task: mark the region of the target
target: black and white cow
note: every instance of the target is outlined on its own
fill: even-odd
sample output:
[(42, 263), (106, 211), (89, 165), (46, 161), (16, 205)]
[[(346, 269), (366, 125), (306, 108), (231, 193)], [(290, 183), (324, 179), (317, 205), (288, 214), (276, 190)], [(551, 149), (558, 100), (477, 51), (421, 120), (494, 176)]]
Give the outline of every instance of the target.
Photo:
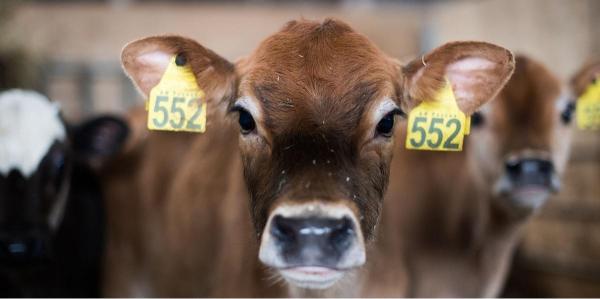
[(108, 116), (98, 117), (76, 126), (69, 126), (62, 119), (59, 106), (42, 95), (32, 91), (12, 90), (0, 93), (0, 296), (88, 297), (99, 296), (101, 262), (104, 244), (104, 206), (99, 182), (94, 173), (93, 168), (119, 150), (128, 133), (128, 128), (122, 120)]

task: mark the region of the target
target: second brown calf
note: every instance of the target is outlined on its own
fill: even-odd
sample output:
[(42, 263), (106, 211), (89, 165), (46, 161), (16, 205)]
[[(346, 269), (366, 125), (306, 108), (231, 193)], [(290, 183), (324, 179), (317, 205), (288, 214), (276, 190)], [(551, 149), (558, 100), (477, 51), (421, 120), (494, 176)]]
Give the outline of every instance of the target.
[[(559, 80), (538, 62), (520, 55), (516, 60), (515, 73), (498, 96), (473, 116), (471, 132), (464, 151), (459, 153), (439, 153), (408, 151), (402, 145), (397, 147), (391, 173), (390, 184), (374, 259), (370, 279), (372, 288), (367, 293), (381, 296), (397, 294), (421, 297), (480, 297), (497, 296), (503, 284), (520, 231), (529, 218), (560, 186), (560, 176), (565, 167), (569, 151), (571, 123), (574, 116), (575, 100)], [(389, 264), (396, 265), (388, 270), (384, 267)]]

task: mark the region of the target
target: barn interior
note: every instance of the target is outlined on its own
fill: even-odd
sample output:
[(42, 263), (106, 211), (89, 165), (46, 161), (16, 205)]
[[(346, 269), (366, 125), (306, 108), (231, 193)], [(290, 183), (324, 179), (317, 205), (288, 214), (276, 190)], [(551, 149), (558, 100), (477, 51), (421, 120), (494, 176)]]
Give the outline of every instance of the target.
[[(245, 0), (87, 0), (8, 0), (0, 2), (0, 91), (11, 88), (29, 88), (40, 91), (61, 104), (65, 118), (70, 121), (78, 121), (98, 113), (121, 113), (144, 102), (122, 70), (119, 58), (125, 44), (140, 37), (168, 33), (193, 37), (231, 61), (248, 54), (260, 41), (292, 19), (302, 18), (318, 20), (331, 16), (346, 21), (377, 44), (384, 52), (408, 61), (448, 41), (459, 40), (482, 40), (497, 44), (540, 61), (565, 82), (586, 62), (600, 60), (600, 1), (590, 0), (397, 0), (339, 0), (307, 1)], [(600, 131), (575, 130), (571, 157), (564, 177), (563, 188), (528, 222), (513, 261), (513, 267), (501, 296), (538, 297), (600, 297), (600, 171)]]

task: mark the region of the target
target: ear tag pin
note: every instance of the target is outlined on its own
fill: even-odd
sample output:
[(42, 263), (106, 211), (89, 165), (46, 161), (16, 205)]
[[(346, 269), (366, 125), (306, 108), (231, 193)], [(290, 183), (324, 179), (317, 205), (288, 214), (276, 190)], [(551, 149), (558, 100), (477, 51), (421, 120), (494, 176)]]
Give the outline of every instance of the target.
[(408, 120), (408, 127), (405, 148), (413, 150), (448, 151), (462, 151), (464, 136), (469, 134), (470, 130), (470, 118), (465, 116), (458, 106), (450, 83), (446, 79), (446, 84), (439, 90), (432, 100), (427, 100), (423, 101), (409, 113)]
[(148, 121), (147, 125), (150, 130), (177, 131), (197, 132), (201, 133), (206, 130), (206, 113), (207, 105), (204, 92), (198, 87), (196, 79), (189, 65), (183, 55), (179, 54), (172, 57), (160, 81), (151, 91), (146, 107), (148, 111)]
[(597, 77), (586, 89), (584, 93), (580, 97), (577, 102), (576, 107), (576, 119), (578, 128), (584, 130), (596, 130), (600, 129), (600, 81)]

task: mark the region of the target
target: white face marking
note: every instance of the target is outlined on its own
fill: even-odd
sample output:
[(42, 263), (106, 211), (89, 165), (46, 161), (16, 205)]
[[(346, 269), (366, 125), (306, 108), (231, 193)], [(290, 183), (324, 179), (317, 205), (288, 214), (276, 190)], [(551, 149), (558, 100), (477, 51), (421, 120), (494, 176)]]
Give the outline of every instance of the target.
[(248, 96), (245, 96), (238, 98), (235, 102), (234, 106), (238, 106), (243, 108), (249, 112), (255, 120), (262, 120), (262, 114), (258, 104), (255, 99), (252, 98)]
[(477, 111), (481, 113), (485, 116), (487, 116), (491, 115), (492, 111), (492, 106), (495, 102), (490, 101), (481, 106)]
[(37, 168), (41, 160), (55, 141), (63, 141), (66, 137), (66, 130), (59, 116), (59, 106), (40, 94), (32, 91), (16, 90), (10, 90), (0, 94), (0, 174), (7, 175), (13, 168), (19, 171), (26, 177), (30, 176)]
[[(262, 262), (276, 268), (282, 268), (286, 267), (286, 263), (280, 255), (276, 245), (270, 234), (270, 228), (273, 218), (278, 215), (288, 218), (318, 216), (336, 219), (340, 219), (346, 217), (350, 218), (357, 228), (356, 230), (357, 236), (355, 243), (345, 256), (338, 266), (340, 268), (350, 268), (364, 263), (366, 259), (364, 245), (364, 239), (359, 228), (359, 222), (352, 211), (346, 205), (338, 204), (308, 203), (307, 204), (293, 205), (286, 204), (278, 207), (272, 212), (263, 232), (259, 253), (259, 257)], [(327, 233), (325, 228), (308, 227), (299, 232), (302, 234), (322, 234)]]
[(567, 106), (571, 101), (575, 97), (570, 92), (563, 90), (563, 91), (560, 95), (555, 102), (555, 107), (556, 109), (559, 113), (565, 110)]
[(372, 110), (370, 117), (371, 123), (376, 124), (387, 114), (399, 108), (397, 105), (391, 98), (385, 97), (386, 98), (382, 98), (379, 102), (375, 104), (375, 108), (373, 109)]

